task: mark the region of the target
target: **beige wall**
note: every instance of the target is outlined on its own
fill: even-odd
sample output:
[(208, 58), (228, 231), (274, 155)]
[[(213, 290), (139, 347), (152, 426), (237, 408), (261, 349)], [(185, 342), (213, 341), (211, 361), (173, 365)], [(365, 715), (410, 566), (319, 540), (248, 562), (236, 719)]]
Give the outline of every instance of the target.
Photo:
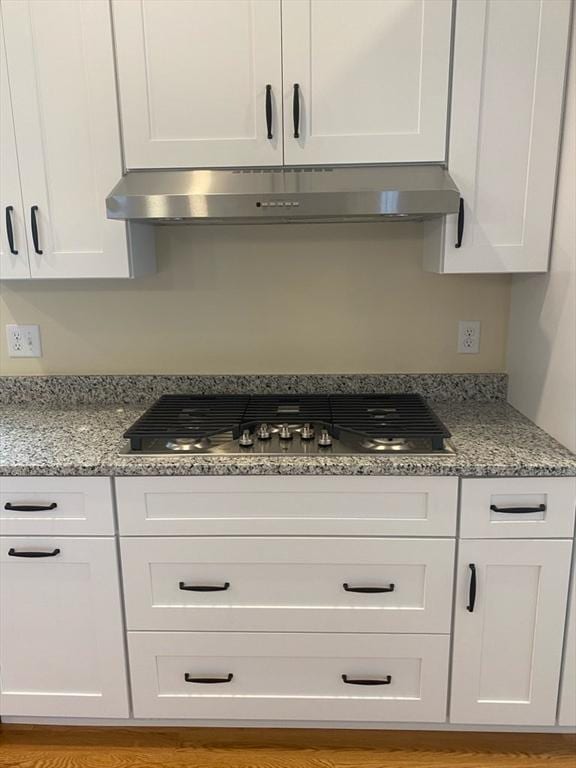
[[(40, 359), (10, 359), (6, 355), (2, 328), (1, 374), (61, 373), (378, 372), (499, 372), (505, 370), (505, 350), (509, 304), (509, 278), (502, 276), (441, 276), (422, 272), (420, 224), (419, 223), (197, 227), (175, 226), (158, 229), (159, 274), (133, 281), (74, 281), (5, 283), (2, 287), (1, 322), (39, 323), (45, 355)], [(456, 354), (457, 320), (482, 320), (482, 342), (480, 355)]]
[(576, 48), (575, 27), (573, 24), (571, 57), (565, 112), (550, 273), (542, 276), (516, 276), (513, 280), (508, 363), (510, 376), (510, 402), (561, 442), (576, 452)]

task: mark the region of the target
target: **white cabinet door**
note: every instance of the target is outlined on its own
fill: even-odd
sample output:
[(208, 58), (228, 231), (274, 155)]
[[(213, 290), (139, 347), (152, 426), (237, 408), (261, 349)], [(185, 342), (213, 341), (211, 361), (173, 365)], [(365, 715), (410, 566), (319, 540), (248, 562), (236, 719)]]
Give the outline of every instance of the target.
[[(110, 13), (108, 3), (97, 0), (3, 0), (2, 7), (9, 76), (30, 255), (31, 276), (45, 278), (80, 277), (127, 277), (131, 275), (126, 224), (106, 219), (105, 198), (121, 175), (122, 171)], [(34, 217), (36, 221), (37, 237), (33, 234)]]
[[(452, 0), (288, 0), (282, 7), (285, 150), (285, 164), (370, 163), (443, 161), (445, 157)], [(300, 111), (299, 136), (295, 136), (294, 113), (295, 85), (299, 88), (296, 98)]]
[[(551, 725), (555, 724), (572, 544), (571, 540), (468, 540), (460, 542), (455, 621), (450, 722), (468, 724)], [(476, 599), (473, 598), (474, 574), (476, 579)]]
[[(127, 683), (116, 546), (114, 539), (37, 537), (18, 538), (0, 537), (0, 710), (4, 715), (62, 717), (128, 717)], [(35, 554), (35, 557), (18, 557), (23, 553)]]
[(562, 679), (558, 725), (576, 727), (576, 568), (572, 574), (570, 606), (569, 611), (568, 624), (565, 642), (565, 653)]
[(428, 225), (431, 239), (429, 268), (452, 273), (481, 272), (545, 272), (548, 267), (570, 16), (570, 0), (475, 0), (457, 4), (449, 152), (449, 170), (463, 197), (464, 226), (461, 247), (456, 247), (458, 215)]
[(0, 278), (5, 279), (30, 277), (27, 243), (16, 146), (3, 34), (2, 20), (0, 15), (0, 212), (2, 219), (0, 223)]
[[(114, 0), (113, 8), (125, 156), (127, 168), (246, 166), (282, 165), (281, 99), (281, 33), (279, 0)], [(271, 86), (271, 139), (268, 135), (266, 116), (267, 86)]]

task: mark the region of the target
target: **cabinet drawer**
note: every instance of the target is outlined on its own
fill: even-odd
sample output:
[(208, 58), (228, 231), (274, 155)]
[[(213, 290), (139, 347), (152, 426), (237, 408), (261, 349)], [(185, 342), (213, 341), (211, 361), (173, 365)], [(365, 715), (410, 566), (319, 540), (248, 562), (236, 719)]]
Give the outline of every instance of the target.
[[(134, 716), (143, 718), (276, 719), (348, 721), (444, 721), (446, 716), (449, 638), (442, 635), (394, 635), (243, 633), (183, 633), (129, 632), (128, 636), (134, 711)], [(358, 681), (369, 680), (371, 685), (354, 684)], [(223, 682), (215, 683), (201, 682), (206, 678)]]
[(222, 538), (130, 538), (122, 540), (123, 573), (128, 627), (134, 630), (216, 630), (267, 631), (450, 632), (455, 540), (445, 539)]
[(573, 534), (576, 500), (576, 478), (500, 478), (496, 479), (467, 479), (462, 481), (461, 510), (461, 538), (571, 538)]
[(110, 478), (75, 478), (69, 477), (11, 478), (2, 478), (0, 494), (0, 532), (4, 535), (113, 535), (115, 530)]
[(185, 477), (119, 478), (116, 483), (120, 530), (123, 535), (187, 535), (388, 535), (453, 536), (455, 532), (458, 480), (450, 477), (275, 477), (253, 476), (249, 477)]

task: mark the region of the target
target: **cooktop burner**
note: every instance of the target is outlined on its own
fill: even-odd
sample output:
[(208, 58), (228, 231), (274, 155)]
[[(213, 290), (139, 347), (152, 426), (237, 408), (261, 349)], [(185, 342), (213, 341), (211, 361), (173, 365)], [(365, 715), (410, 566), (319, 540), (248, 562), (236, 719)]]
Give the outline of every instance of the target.
[(455, 453), (448, 440), (450, 433), (419, 394), (311, 395), (270, 394), (266, 395), (165, 395), (150, 407), (124, 434), (130, 445), (122, 452), (134, 455), (179, 455), (202, 454), (240, 455), (350, 455), (367, 453), (383, 455)]

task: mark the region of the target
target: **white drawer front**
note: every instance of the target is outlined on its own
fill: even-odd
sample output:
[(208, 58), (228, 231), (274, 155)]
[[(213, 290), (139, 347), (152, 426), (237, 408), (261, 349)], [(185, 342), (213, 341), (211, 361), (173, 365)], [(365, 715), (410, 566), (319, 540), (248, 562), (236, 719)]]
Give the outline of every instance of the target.
[(388, 535), (454, 536), (456, 523), (458, 479), (443, 477), (251, 477), (187, 477), (119, 478), (116, 482), (120, 530), (123, 535)]
[(113, 535), (115, 531), (111, 486), (111, 480), (107, 478), (43, 477), (30, 478), (26, 477), (13, 478), (5, 477), (0, 479), (0, 532), (4, 535), (89, 535)]
[(446, 633), (450, 631), (455, 541), (450, 539), (349, 539), (295, 538), (222, 538), (127, 538), (122, 540), (123, 574), (128, 627), (133, 630), (177, 630), (419, 632)]
[(576, 502), (576, 478), (500, 478), (496, 479), (466, 479), (462, 481), (461, 510), (461, 538), (569, 538), (573, 537)]
[[(449, 637), (441, 635), (397, 635), (229, 633), (183, 633), (129, 632), (128, 636), (134, 710), (134, 716), (144, 718), (273, 719), (364, 721), (444, 721), (446, 717)], [(371, 680), (382, 684), (366, 685), (344, 682), (343, 675), (350, 681)], [(202, 682), (205, 678), (226, 681), (217, 683)]]

